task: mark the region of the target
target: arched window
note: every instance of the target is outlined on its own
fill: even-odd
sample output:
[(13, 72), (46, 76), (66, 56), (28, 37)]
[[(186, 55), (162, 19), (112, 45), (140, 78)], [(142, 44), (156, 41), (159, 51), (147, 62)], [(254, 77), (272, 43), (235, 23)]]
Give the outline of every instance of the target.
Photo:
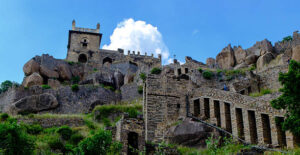
[(103, 64), (108, 63), (112, 64), (110, 63), (112, 63), (112, 59), (108, 57), (107, 57), (103, 59)]
[(88, 44), (88, 42), (89, 42), (87, 38), (84, 38), (81, 40), (81, 44), (83, 48), (87, 48)]
[(80, 54), (78, 58), (78, 62), (85, 63), (87, 62), (87, 56), (84, 54)]

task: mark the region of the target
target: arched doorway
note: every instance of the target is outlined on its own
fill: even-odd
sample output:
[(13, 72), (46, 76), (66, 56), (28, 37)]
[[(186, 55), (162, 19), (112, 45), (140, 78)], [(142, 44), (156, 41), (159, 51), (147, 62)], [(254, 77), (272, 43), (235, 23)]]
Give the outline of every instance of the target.
[(78, 62), (85, 63), (87, 62), (87, 56), (84, 54), (80, 54), (78, 58)]
[(111, 58), (107, 57), (103, 59), (103, 65), (109, 67), (113, 61)]
[(128, 153), (126, 154), (131, 155), (138, 155), (138, 134), (135, 132), (129, 132), (128, 135)]

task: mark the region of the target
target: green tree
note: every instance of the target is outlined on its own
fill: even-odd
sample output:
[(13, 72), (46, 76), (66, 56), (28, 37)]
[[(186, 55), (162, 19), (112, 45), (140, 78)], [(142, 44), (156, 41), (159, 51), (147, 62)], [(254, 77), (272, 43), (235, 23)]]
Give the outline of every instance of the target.
[(279, 97), (278, 98), (271, 101), (272, 108), (273, 107), (277, 109), (284, 109), (287, 111), (285, 117), (286, 117), (282, 125), (283, 130), (287, 130), (291, 131), (294, 135), (300, 136), (300, 62), (297, 62), (293, 60), (292, 59), (289, 65), (289, 69), (287, 73), (280, 73), (279, 75), (279, 79), (280, 83), (284, 86), (280, 90), (283, 94)]
[(106, 154), (111, 146), (112, 142), (112, 135), (110, 131), (108, 131), (101, 129), (93, 136), (85, 139), (80, 142), (79, 145), (79, 149), (81, 154), (88, 155), (102, 154)]
[(3, 150), (3, 153), (6, 155), (29, 155), (33, 153), (35, 146), (35, 144), (33, 138), (28, 135), (25, 131), (23, 127), (22, 127), (15, 121), (7, 121), (0, 124), (0, 150)]
[(14, 86), (17, 86), (18, 88), (19, 84), (18, 83), (7, 80), (3, 82), (2, 82), (0, 86), (0, 93), (5, 92), (10, 88)]

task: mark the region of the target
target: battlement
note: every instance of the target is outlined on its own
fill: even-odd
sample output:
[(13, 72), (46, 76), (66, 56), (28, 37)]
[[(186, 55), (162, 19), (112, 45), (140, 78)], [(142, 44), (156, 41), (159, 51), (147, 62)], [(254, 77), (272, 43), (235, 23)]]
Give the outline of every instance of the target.
[(100, 25), (98, 22), (96, 28), (97, 29), (85, 28), (76, 27), (75, 19), (74, 21), (73, 19), (72, 24), (72, 30), (75, 31), (85, 32), (92, 33), (100, 33)]
[[(148, 56), (146, 51), (143, 56), (142, 54), (141, 56), (141, 52), (139, 51), (138, 50), (136, 54), (136, 51), (132, 51), (128, 50), (127, 52), (127, 56), (139, 57), (143, 58), (141, 57), (146, 58), (155, 58), (153, 53), (150, 53), (152, 54)], [(124, 54), (124, 49), (118, 48), (118, 52), (121, 54)], [(158, 57), (155, 59), (160, 59), (161, 61), (161, 54), (158, 54)]]

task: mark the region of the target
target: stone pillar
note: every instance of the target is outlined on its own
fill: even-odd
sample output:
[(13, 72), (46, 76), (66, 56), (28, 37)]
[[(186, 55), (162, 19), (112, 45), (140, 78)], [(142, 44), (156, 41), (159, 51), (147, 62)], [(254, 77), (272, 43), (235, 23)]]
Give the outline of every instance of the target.
[(214, 100), (210, 98), (209, 99), (210, 114), (210, 122), (213, 124), (217, 125), (217, 120), (215, 116), (214, 104)]
[(248, 143), (251, 143), (250, 132), (250, 127), (249, 123), (250, 125), (248, 115), (248, 111), (244, 109), (242, 109), (243, 115), (244, 130), (245, 141)]
[(259, 113), (255, 111), (256, 120), (257, 134), (258, 140), (258, 144), (264, 144), (263, 129), (261, 114), (262, 113)]
[(238, 135), (237, 119), (236, 116), (236, 110), (232, 103), (231, 104), (231, 118), (232, 128), (232, 132), (233, 136), (239, 137), (240, 138)]
[(278, 133), (276, 125), (275, 118), (274, 116), (270, 115), (269, 118), (270, 118), (270, 122), (271, 134), (272, 144), (273, 146), (277, 146), (279, 145), (278, 138)]
[(289, 131), (284, 132), (286, 133), (286, 136), (287, 148), (295, 148), (294, 138), (293, 134)]
[(220, 110), (221, 124), (221, 128), (225, 129), (226, 127), (225, 112), (225, 105), (223, 101), (220, 101)]
[(75, 26), (76, 26), (75, 20), (73, 20), (72, 23), (72, 30), (75, 30)]
[(130, 50), (128, 50), (128, 55), (130, 55)]

